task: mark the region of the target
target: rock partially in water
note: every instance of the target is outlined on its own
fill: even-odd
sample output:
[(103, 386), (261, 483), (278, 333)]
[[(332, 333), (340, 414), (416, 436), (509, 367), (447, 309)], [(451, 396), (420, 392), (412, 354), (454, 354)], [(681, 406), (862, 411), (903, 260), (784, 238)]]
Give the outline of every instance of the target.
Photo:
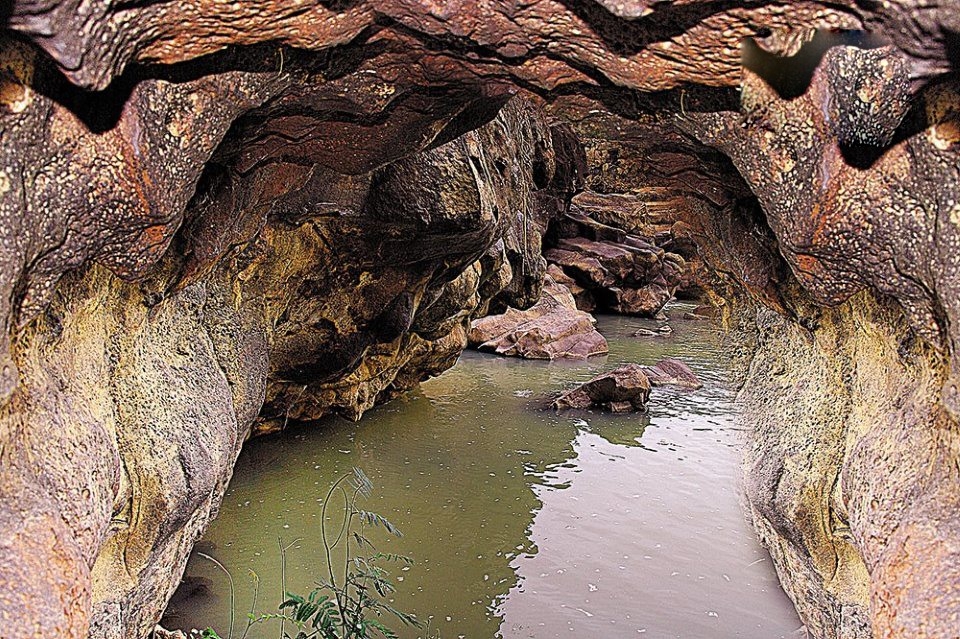
[(674, 358), (666, 358), (657, 362), (654, 366), (642, 368), (652, 386), (675, 386), (694, 390), (702, 388), (703, 384), (689, 366)]
[(572, 390), (565, 392), (552, 404), (556, 410), (571, 409), (582, 409), (597, 407), (613, 412), (640, 411), (645, 410), (650, 393), (651, 383), (641, 365), (631, 363), (602, 374)]
[(690, 311), (684, 312), (682, 316), (683, 320), (706, 321), (717, 319), (718, 311), (716, 307), (708, 304), (697, 306), (697, 307)]
[[(595, 307), (620, 314), (654, 317), (672, 297), (684, 278), (687, 268), (684, 259), (677, 254), (665, 251), (656, 245), (653, 238), (633, 235), (622, 229), (597, 220), (575, 206), (571, 206), (571, 210), (554, 224), (548, 236), (552, 247), (544, 253), (547, 260), (590, 296), (581, 295), (591, 309)], [(598, 206), (595, 201), (608, 202), (608, 206), (620, 206), (622, 198), (611, 198), (592, 194), (593, 198), (587, 200), (594, 209)]]
[(636, 330), (633, 334), (634, 337), (663, 337), (672, 334), (673, 330), (667, 323), (658, 327), (655, 330), (643, 328)]
[(473, 321), (468, 335), (469, 345), (479, 350), (493, 352), (502, 355), (526, 358), (551, 360), (560, 358), (581, 359), (596, 355), (606, 354), (608, 350), (606, 339), (595, 329), (593, 316), (579, 310), (570, 291), (547, 274), (541, 299), (530, 309), (523, 311), (511, 307), (501, 314), (487, 316)]

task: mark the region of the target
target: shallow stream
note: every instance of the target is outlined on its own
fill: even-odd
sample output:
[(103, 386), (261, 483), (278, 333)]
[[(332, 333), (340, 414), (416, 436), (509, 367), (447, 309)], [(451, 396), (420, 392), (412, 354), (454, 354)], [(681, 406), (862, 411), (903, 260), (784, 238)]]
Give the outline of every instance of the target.
[[(327, 572), (319, 531), (321, 502), (333, 480), (357, 465), (372, 479), (376, 490), (363, 506), (386, 517), (405, 533), (402, 539), (373, 535), (380, 551), (413, 556), (415, 565), (390, 567), (398, 590), (392, 604), (431, 623), (429, 632), (407, 629), (385, 617), (381, 619), (403, 637), (435, 636), (476, 638), (631, 637), (702, 639), (795, 637), (801, 624), (777, 582), (768, 555), (757, 542), (738, 502), (739, 450), (744, 435), (735, 426), (736, 407), (727, 384), (730, 365), (713, 325), (679, 319), (682, 309), (673, 308), (670, 337), (632, 337), (634, 330), (656, 324), (636, 318), (600, 317), (597, 325), (610, 342), (610, 356), (577, 363), (532, 362), (467, 352), (453, 369), (423, 384), (422, 390), (370, 412), (357, 425), (337, 419), (247, 443), (220, 512), (198, 547), (231, 570), (237, 590), (235, 638), (241, 634), (254, 590), (250, 570), (260, 576), (259, 610), (273, 613), (281, 595), (278, 538), (291, 545), (286, 562), (287, 590), (305, 592)], [(695, 393), (654, 389), (648, 415), (610, 415), (588, 412), (555, 413), (546, 408), (554, 393), (626, 361), (651, 364), (668, 355), (689, 363), (706, 386)], [(164, 625), (182, 628), (213, 626), (226, 639), (231, 606), (227, 577), (211, 562), (195, 553), (187, 569), (186, 585), (172, 603)], [(252, 629), (248, 638), (277, 638), (278, 625)]]

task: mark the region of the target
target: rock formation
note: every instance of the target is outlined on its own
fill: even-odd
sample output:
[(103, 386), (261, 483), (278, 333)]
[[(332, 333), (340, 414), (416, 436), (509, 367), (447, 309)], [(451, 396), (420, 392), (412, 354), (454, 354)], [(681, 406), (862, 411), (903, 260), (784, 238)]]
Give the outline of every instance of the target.
[[(684, 259), (657, 246), (652, 237), (642, 237), (628, 233), (620, 228), (606, 224), (586, 214), (574, 203), (569, 212), (554, 222), (548, 234), (547, 249), (544, 255), (550, 264), (559, 268), (568, 279), (572, 280), (578, 304), (582, 310), (598, 310), (622, 314), (654, 317), (673, 296), (685, 275), (691, 280)], [(618, 208), (624, 198), (616, 198), (613, 204), (595, 205), (599, 198), (593, 196), (594, 209)], [(668, 232), (665, 242), (672, 240)]]
[(548, 274), (545, 279), (541, 299), (527, 310), (508, 308), (504, 313), (487, 315), (473, 320), (467, 337), (469, 346), (482, 351), (490, 351), (500, 355), (513, 356), (531, 359), (585, 359), (592, 356), (607, 354), (608, 350), (606, 339), (596, 330), (594, 317), (578, 309), (576, 302), (567, 287), (558, 283)]
[(651, 366), (644, 366), (642, 370), (653, 387), (662, 386), (673, 386), (693, 390), (700, 389), (703, 385), (695, 374), (685, 363), (673, 358), (666, 358)]
[(635, 364), (625, 364), (613, 370), (599, 375), (562, 394), (554, 401), (553, 406), (556, 410), (573, 409), (584, 409), (595, 407), (618, 413), (645, 410), (650, 394), (651, 382), (647, 377), (642, 366)]
[[(583, 180), (595, 193), (627, 195), (648, 222), (667, 212), (674, 252), (693, 242), (712, 294), (728, 299), (726, 319), (756, 335), (743, 393), (753, 433), (746, 483), (754, 519), (805, 622), (816, 637), (953, 637), (960, 605), (960, 484), (957, 480), (960, 404), (960, 101), (956, 75), (960, 9), (955, 2), (687, 2), (552, 0), (530, 3), (395, 0), (117, 3), (104, 0), (16, 0), (0, 5), (0, 421), (0, 605), (6, 637), (145, 637), (155, 624), (193, 543), (215, 510), (247, 434), (336, 411), (351, 417), (450, 365), (464, 344), (469, 319), (536, 302), (545, 270), (540, 238)], [(855, 30), (816, 38), (815, 29)]]
[(149, 635), (175, 586), (194, 541), (215, 512), (245, 437), (335, 411), (354, 418), (373, 405), (452, 365), (464, 347), (470, 318), (493, 299), (524, 306), (537, 297), (546, 264), (540, 255), (540, 233), (573, 192), (578, 160), (574, 147), (553, 146), (566, 135), (562, 127), (552, 128), (525, 103), (514, 101), (488, 125), (449, 142), (357, 176), (338, 174), (289, 155), (235, 178), (236, 148), (223, 144), (205, 171), (172, 247), (138, 283), (126, 283), (98, 264), (70, 273), (40, 315), (17, 336), (17, 364), (23, 380), (6, 406), (3, 475), (3, 583), (23, 585), (4, 589), (5, 609), (20, 611), (9, 636), (33, 636), (35, 627), (58, 636), (128, 637)]

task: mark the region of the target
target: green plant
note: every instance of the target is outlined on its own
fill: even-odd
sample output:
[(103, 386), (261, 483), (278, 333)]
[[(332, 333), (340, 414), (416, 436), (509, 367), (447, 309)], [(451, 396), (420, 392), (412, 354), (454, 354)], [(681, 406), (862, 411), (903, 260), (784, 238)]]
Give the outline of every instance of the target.
[[(396, 590), (382, 564), (388, 562), (413, 563), (411, 559), (401, 555), (380, 553), (365, 533), (368, 528), (378, 527), (397, 537), (403, 536), (399, 530), (383, 516), (358, 508), (358, 501), (371, 497), (373, 487), (372, 482), (358, 467), (351, 472), (339, 477), (330, 488), (323, 502), (321, 514), (321, 537), (327, 565), (326, 578), (305, 595), (287, 592), (285, 580), (286, 553), (299, 539), (285, 546), (279, 538), (282, 600), (278, 613), (256, 613), (260, 585), (259, 577), (251, 571), (255, 584), (253, 601), (241, 639), (245, 639), (253, 626), (274, 620), (280, 621), (279, 639), (395, 639), (398, 635), (380, 620), (386, 613), (406, 625), (423, 627), (415, 616), (396, 609), (383, 600)], [(337, 494), (343, 498), (343, 512), (336, 538), (331, 541), (328, 536), (327, 515), (329, 506)], [(231, 618), (228, 639), (233, 639), (234, 625), (234, 588), (232, 576), (224, 566), (211, 557), (201, 554), (228, 575), (231, 592)], [(221, 639), (214, 629), (208, 628), (200, 632), (195, 631), (190, 635), (199, 639)], [(342, 546), (343, 552), (342, 563), (334, 558), (335, 551)], [(288, 623), (293, 626), (292, 635), (286, 629)]]

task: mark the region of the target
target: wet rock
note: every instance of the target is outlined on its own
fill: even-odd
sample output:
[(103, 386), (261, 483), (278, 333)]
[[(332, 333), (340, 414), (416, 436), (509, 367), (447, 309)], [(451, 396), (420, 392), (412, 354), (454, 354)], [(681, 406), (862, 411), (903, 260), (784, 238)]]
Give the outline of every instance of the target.
[[(160, 229), (153, 239), (163, 245), (151, 266), (128, 255), (146, 271), (140, 282), (127, 282), (96, 264), (65, 275), (68, 294), (54, 297), (30, 326), (30, 340), (21, 341), (16, 361), (23, 377), (15, 402), (0, 415), (0, 430), (19, 434), (2, 447), (13, 459), (0, 465), (0, 523), (6, 543), (0, 545), (0, 583), (25, 585), (2, 590), (0, 608), (19, 612), (0, 634), (29, 637), (38, 623), (58, 637), (148, 637), (176, 586), (193, 542), (215, 514), (243, 442), (250, 435), (335, 413), (351, 418), (453, 365), (465, 345), (468, 322), (497, 299), (524, 304), (538, 297), (546, 264), (541, 256), (540, 235), (575, 187), (559, 176), (575, 175), (553, 151), (551, 126), (529, 106), (519, 101), (503, 108), (492, 123), (424, 152), (408, 146), (407, 156), (363, 175), (345, 175), (326, 168), (300, 143), (272, 150), (278, 155), (258, 161), (248, 146), (230, 138), (215, 149), (215, 163), (195, 166), (200, 182), (171, 183), (157, 192), (156, 210), (177, 209), (168, 220), (186, 219), (169, 252)], [(102, 191), (118, 206), (129, 193)], [(248, 123), (245, 133), (259, 140), (258, 125)], [(523, 210), (522, 217), (494, 214), (500, 210)], [(513, 171), (502, 176), (497, 168), (508, 161)], [(183, 160), (169, 154), (170, 169)]]
[(652, 386), (675, 386), (693, 390), (702, 388), (702, 384), (694, 372), (685, 363), (673, 358), (666, 358), (651, 366), (642, 368)]
[(632, 336), (639, 337), (660, 337), (672, 334), (673, 330), (669, 325), (664, 324), (664, 325), (658, 327), (654, 330), (651, 329), (641, 328), (634, 332)]
[[(777, 310), (786, 324), (759, 317), (769, 359), (786, 358), (803, 373), (787, 380), (781, 366), (759, 367), (752, 401), (764, 408), (750, 481), (755, 520), (808, 627), (818, 637), (929, 637), (954, 635), (958, 559), (955, 431), (960, 410), (958, 251), (958, 102), (955, 75), (958, 14), (952, 2), (771, 3), (641, 2), (428, 3), (407, 1), (178, 3), (54, 0), (4, 3), (0, 59), (0, 403), (2, 464), (0, 575), (4, 636), (142, 637), (151, 632), (191, 545), (216, 509), (240, 446), (254, 426), (334, 412), (353, 417), (454, 362), (471, 317), (540, 299), (542, 213), (559, 213), (585, 168), (570, 130), (501, 120), (477, 135), (517, 91), (528, 91), (586, 140), (594, 189), (638, 196), (617, 204), (652, 226), (621, 228), (664, 253), (683, 256), (692, 243), (722, 294)], [(795, 55), (813, 29), (872, 30), (889, 43), (869, 50), (841, 45), (827, 50), (807, 89), (787, 99), (742, 65), (741, 42), (751, 37), (770, 54)], [(641, 249), (638, 243), (580, 219), (585, 239)], [(838, 413), (833, 392), (820, 404), (809, 395), (853, 378), (836, 391), (854, 394)], [(891, 300), (898, 306), (873, 314), (864, 300)], [(684, 287), (667, 272), (657, 288)], [(569, 272), (579, 283), (593, 264)], [(891, 386), (881, 370), (907, 382)]]
[(639, 411), (645, 410), (649, 397), (651, 385), (642, 367), (636, 364), (626, 364), (606, 373), (601, 374), (572, 390), (563, 393), (553, 404), (556, 410), (571, 409), (582, 409), (597, 407), (614, 412), (624, 412), (628, 410)]
[(601, 310), (622, 314), (652, 317), (671, 299), (684, 274), (686, 266), (682, 257), (658, 248), (651, 239), (632, 235), (621, 229), (607, 225), (591, 218), (573, 206), (570, 212), (554, 222), (549, 233), (551, 247), (544, 254), (549, 263), (557, 267), (580, 287), (591, 293), (587, 303)]
[(577, 308), (574, 298), (566, 287), (557, 283), (548, 275), (545, 280), (541, 299), (532, 308), (522, 311), (510, 307), (504, 314), (490, 315), (472, 321), (468, 337), (469, 345), (478, 350), (531, 359), (581, 359), (608, 353), (607, 340), (595, 329), (593, 317)]

